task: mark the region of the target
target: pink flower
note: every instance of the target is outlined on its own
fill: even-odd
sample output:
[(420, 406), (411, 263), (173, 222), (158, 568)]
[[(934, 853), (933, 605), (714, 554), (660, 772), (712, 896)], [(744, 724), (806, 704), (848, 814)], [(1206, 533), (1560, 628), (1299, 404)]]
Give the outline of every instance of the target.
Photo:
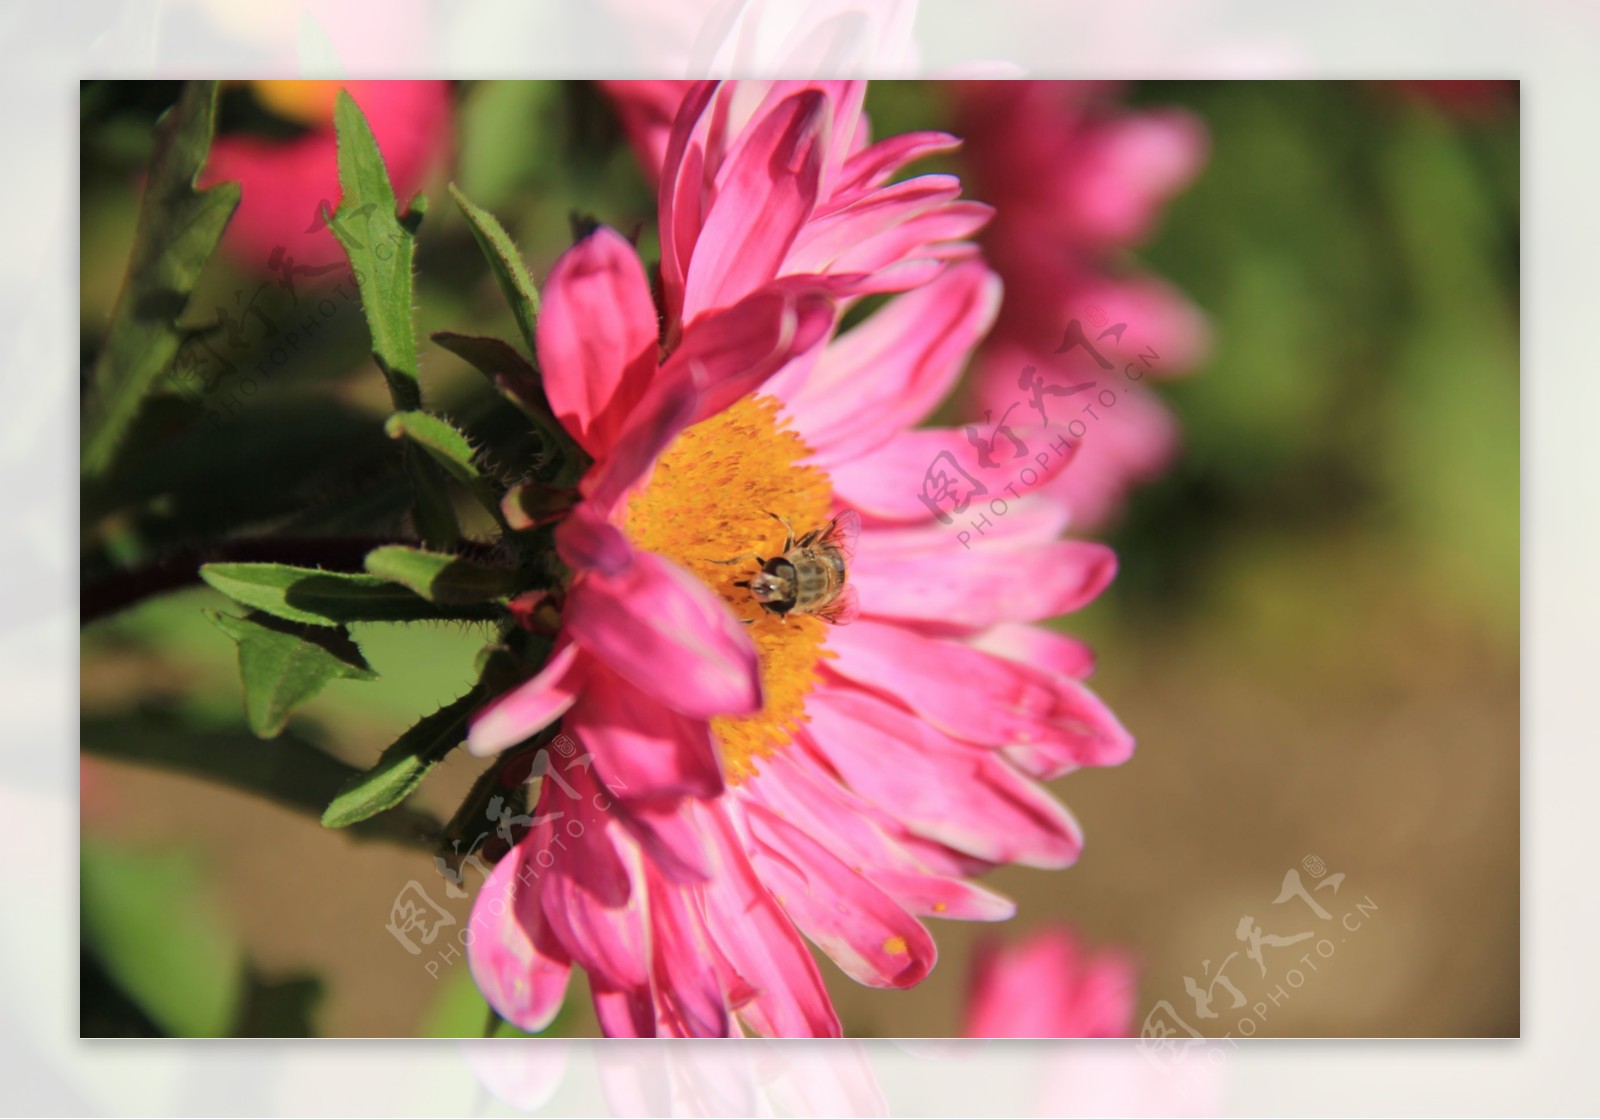
[(264, 271), (280, 269), (287, 260), (300, 267), (318, 267), (344, 261), (344, 253), (320, 217), (322, 203), (336, 210), (340, 195), (333, 114), (338, 88), (346, 89), (362, 109), (378, 143), (397, 195), (404, 201), (421, 187), (427, 174), (450, 149), (450, 83), (440, 81), (267, 81), (251, 83), (256, 99), (279, 116), (308, 125), (308, 132), (285, 140), (239, 133), (224, 133), (215, 138), (201, 184), (233, 180), (241, 183), (241, 203), (228, 227), (224, 243), (243, 265)]
[(965, 1036), (976, 1038), (1107, 1038), (1132, 1036), (1136, 1015), (1137, 970), (1130, 957), (1111, 948), (1091, 953), (1070, 927), (1056, 925), (1039, 930), (1007, 946), (991, 940), (980, 949), (972, 971), (964, 1031)]
[[(1180, 294), (1155, 277), (1130, 273), (1116, 265), (1117, 255), (1149, 234), (1164, 203), (1194, 177), (1205, 157), (1206, 139), (1202, 124), (1180, 112), (1116, 110), (1105, 82), (957, 82), (958, 119), (968, 139), (963, 156), (977, 191), (996, 205), (996, 216), (986, 233), (984, 253), (1006, 284), (1007, 298), (995, 330), (980, 357), (974, 392), (977, 413), (1026, 415), (1049, 428), (1072, 438), (1079, 447), (1074, 467), (1060, 476), (1050, 490), (1071, 506), (1075, 528), (1091, 528), (1111, 518), (1130, 489), (1162, 472), (1176, 449), (1177, 428), (1153, 391), (1116, 392), (1112, 406), (1097, 402), (1098, 393), (1042, 397), (1043, 416), (1019, 384), (1023, 369), (1033, 367), (1043, 381), (1062, 389), (1098, 379), (1097, 389), (1123, 388), (1120, 376), (1100, 379), (1084, 353), (1057, 354), (1069, 321), (1077, 319), (1118, 371), (1147, 351), (1159, 355), (1152, 365), (1157, 376), (1182, 372), (1200, 360), (1207, 345), (1204, 319)], [(1097, 338), (1099, 329), (1126, 322), (1122, 338)]]
[[(1072, 817), (1031, 780), (1127, 758), (1131, 739), (1081, 682), (1090, 665), (1081, 645), (1027, 624), (1079, 608), (1111, 580), (1115, 559), (1102, 545), (1057, 540), (1065, 511), (1044, 502), (1012, 513), (983, 552), (967, 552), (916, 498), (929, 455), (961, 432), (913, 429), (950, 391), (999, 303), (996, 278), (954, 241), (975, 219), (946, 187), (883, 185), (926, 142), (899, 137), (868, 146), (855, 86), (694, 87), (674, 119), (661, 183), (663, 315), (658, 316), (641, 263), (624, 238), (602, 227), (563, 255), (547, 279), (538, 330), (539, 357), (552, 410), (595, 460), (556, 542), (572, 574), (553, 655), (539, 675), (490, 704), (473, 724), (468, 744), (480, 754), (510, 747), (562, 719), (528, 835), (495, 868), (474, 906), (471, 958), (478, 984), (500, 1012), (529, 1031), (544, 1027), (560, 1005), (573, 964), (586, 970), (600, 1024), (609, 1035), (837, 1035), (840, 1027), (803, 936), (862, 984), (910, 987), (934, 966), (936, 946), (918, 916), (992, 920), (1010, 916), (1012, 903), (966, 879), (1001, 862), (1060, 868), (1075, 860), (1081, 841)], [(862, 615), (847, 626), (766, 611), (747, 587), (758, 557), (782, 554), (788, 524), (802, 534), (868, 511), (847, 576)], [(906, 289), (862, 324), (838, 334), (840, 306), (860, 292)]]

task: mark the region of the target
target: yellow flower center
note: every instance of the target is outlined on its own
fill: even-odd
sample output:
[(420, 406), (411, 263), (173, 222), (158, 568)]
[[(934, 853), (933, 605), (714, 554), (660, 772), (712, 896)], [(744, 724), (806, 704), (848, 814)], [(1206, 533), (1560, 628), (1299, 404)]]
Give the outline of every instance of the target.
[(751, 396), (683, 432), (662, 455), (645, 487), (628, 501), (624, 529), (635, 546), (673, 559), (718, 593), (747, 627), (759, 654), (765, 707), (753, 716), (713, 718), (712, 727), (728, 779), (734, 784), (757, 773), (756, 762), (789, 742), (792, 729), (804, 719), (804, 699), (816, 682), (818, 661), (825, 656), (826, 624), (813, 617), (791, 614), (786, 620), (765, 610), (739, 582), (748, 581), (760, 568), (752, 553), (766, 560), (781, 554), (787, 531), (773, 515), (784, 518), (801, 535), (823, 525), (831, 514), (832, 486), (826, 473), (802, 462), (811, 452), (798, 435), (789, 429), (776, 399)]

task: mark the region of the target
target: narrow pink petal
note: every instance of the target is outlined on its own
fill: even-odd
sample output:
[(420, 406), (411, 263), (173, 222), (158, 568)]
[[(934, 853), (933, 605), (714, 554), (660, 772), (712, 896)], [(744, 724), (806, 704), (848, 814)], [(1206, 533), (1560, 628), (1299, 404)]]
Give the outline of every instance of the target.
[(761, 388), (764, 382), (793, 358), (816, 347), (826, 337), (834, 322), (834, 307), (827, 295), (803, 277), (769, 283), (729, 307), (702, 315), (686, 332), (681, 343), (661, 369), (660, 379), (691, 378), (699, 394), (691, 424), (722, 411), (737, 400)]
[(718, 951), (715, 959), (734, 1010), (755, 1032), (768, 1037), (841, 1037), (841, 1028), (813, 959), (795, 927), (753, 870), (743, 841), (721, 808), (704, 811), (708, 849), (716, 867), (711, 883), (702, 889), (708, 924), (714, 934)]
[(873, 882), (909, 912), (920, 917), (938, 917), (947, 919), (991, 922), (1009, 920), (1016, 914), (1016, 903), (1011, 899), (972, 882), (957, 878), (890, 870), (874, 870), (870, 875)]
[(718, 89), (718, 82), (702, 81), (693, 85), (683, 98), (672, 125), (662, 162), (661, 183), (658, 193), (658, 219), (661, 247), (661, 273), (665, 307), (670, 322), (681, 318), (684, 282), (694, 244), (700, 230), (703, 181), (703, 143), (707, 126), (706, 111)]
[[(709, 798), (722, 793), (723, 779), (708, 724), (703, 716), (686, 715), (665, 706), (657, 696), (642, 691), (632, 683), (599, 664), (592, 667), (586, 688), (569, 715), (566, 727), (593, 759), (596, 781), (617, 801), (670, 802), (682, 797)], [(650, 831), (651, 820), (633, 822), (664, 843), (671, 840), (671, 831)], [(674, 678), (668, 661), (659, 666), (657, 683)], [(661, 822), (661, 829), (670, 829), (670, 823)]]
[(659, 182), (673, 125), (679, 109), (694, 83), (682, 80), (607, 80), (599, 83), (616, 108), (630, 142), (650, 184)]
[(698, 901), (690, 892), (646, 873), (651, 880), (652, 972), (659, 1034), (680, 1037), (728, 1037), (730, 1021), (726, 1000), (715, 969), (705, 966), (712, 949)]
[(952, 175), (939, 174), (920, 176), (871, 193), (855, 203), (825, 215), (813, 217), (796, 236), (785, 262), (785, 270), (794, 273), (827, 271), (829, 265), (853, 245), (857, 245), (958, 197), (961, 190), (960, 180)]
[(659, 324), (643, 268), (632, 245), (613, 230), (601, 226), (564, 253), (554, 266), (543, 290), (537, 330), (538, 349), (546, 394), (557, 418), (590, 454), (601, 458), (609, 449), (654, 370)]
[(1081, 834), (1070, 814), (1041, 788), (1017, 773), (996, 753), (953, 741), (909, 713), (866, 694), (833, 689), (812, 698), (804, 735), (862, 797), (895, 814), (917, 833), (989, 861), (1055, 868), (1072, 864), (1081, 849)]
[(829, 196), (828, 211), (847, 205), (864, 193), (879, 187), (903, 167), (919, 159), (956, 150), (962, 144), (959, 139), (947, 133), (926, 131), (902, 134), (884, 139), (851, 156), (846, 162)]
[(614, 576), (591, 571), (575, 582), (568, 595), (563, 624), (574, 640), (640, 690), (680, 713), (703, 718), (721, 714), (748, 714), (760, 710), (762, 703), (759, 660), (752, 640), (721, 598), (695, 577), (665, 558), (640, 551), (626, 569)]
[(757, 805), (750, 805), (747, 816), (757, 845), (759, 871), (780, 903), (806, 935), (854, 980), (868, 986), (905, 989), (921, 981), (933, 967), (938, 953), (929, 931), (861, 873), (851, 868), (802, 831)]
[(652, 998), (648, 986), (636, 988), (619, 988), (591, 981), (593, 1006), (603, 1035), (608, 1038), (652, 1038), (656, 1036), (656, 1025)]
[(762, 120), (754, 124), (747, 140), (720, 171), (717, 196), (707, 211), (686, 272), (682, 319), (688, 324), (704, 311), (725, 307), (777, 276), (784, 257), (816, 203), (829, 123), (829, 102), (819, 91), (807, 90), (787, 98)]
[(969, 643), (975, 648), (1017, 662), (1030, 665), (1043, 671), (1079, 680), (1087, 679), (1094, 672), (1095, 658), (1092, 648), (1078, 639), (1040, 626), (1005, 623), (996, 626), (972, 638)]
[(1021, 745), (1046, 749), (1062, 765), (1114, 765), (1129, 758), (1134, 742), (1112, 713), (1079, 682), (996, 657), (954, 641), (925, 636), (898, 625), (863, 618), (830, 633), (829, 646), (838, 656), (827, 667), (861, 687), (893, 698), (951, 737), (987, 746)]
[(1009, 917), (1016, 909), (1012, 901), (972, 883), (931, 872), (900, 840), (889, 835), (890, 821), (875, 807), (838, 782), (806, 749), (786, 750), (765, 762), (760, 779), (742, 784), (739, 795), (759, 802), (775, 815), (797, 826), (841, 859), (850, 863), (912, 914), (956, 919), (999, 920)]
[[(1000, 501), (1007, 517), (1018, 500), (1048, 490), (1048, 484), (1069, 468), (1075, 451), (1062, 434), (1002, 414), (959, 428), (919, 428), (890, 435), (877, 446), (829, 467), (836, 495), (864, 513), (884, 519), (922, 521), (941, 514), (949, 520), (948, 540), (961, 546), (957, 533), (989, 513), (991, 502)], [(1021, 449), (996, 429), (1003, 423), (1021, 444)], [(989, 466), (979, 458), (980, 446), (989, 453)], [(956, 511), (957, 502), (966, 505), (965, 513)], [(951, 482), (952, 490), (947, 494), (942, 483)]]
[(524, 848), (521, 844), (497, 864), (475, 899), (469, 925), (475, 932), (468, 953), (470, 967), (479, 990), (500, 1015), (527, 1032), (538, 1032), (548, 1027), (564, 1001), (570, 970), (569, 958), (545, 928), (535, 886), (532, 892), (517, 877), (524, 872)]
[(857, 587), (863, 611), (870, 616), (916, 622), (933, 618), (946, 625), (984, 628), (1006, 621), (1038, 621), (1076, 611), (1095, 599), (1110, 583), (1116, 571), (1116, 554), (1103, 544), (1073, 539), (1023, 547), (1007, 547), (998, 542), (959, 542), (953, 534), (930, 547), (919, 539), (901, 543), (894, 532), (866, 532), (848, 579)]
[(694, 826), (682, 801), (671, 802), (621, 797), (623, 790), (619, 789), (619, 796), (611, 811), (664, 878), (677, 883), (703, 882), (711, 877), (710, 865), (704, 850), (703, 837)]
[(807, 380), (785, 400), (796, 428), (818, 452), (817, 459), (826, 466), (841, 462), (880, 445), (886, 435), (919, 422), (946, 396), (958, 378), (970, 350), (987, 329), (999, 304), (999, 282), (981, 263), (970, 262), (948, 269), (928, 286), (900, 296), (828, 346)]
[(618, 575), (633, 563), (634, 550), (623, 532), (607, 519), (606, 513), (594, 501), (580, 502), (557, 527), (554, 534), (558, 553), (563, 562), (578, 572), (594, 569), (604, 575)]
[(551, 724), (571, 707), (582, 687), (586, 675), (584, 661), (578, 646), (568, 643), (558, 648), (541, 671), (533, 678), (481, 708), (473, 717), (467, 740), (469, 751), (480, 756), (496, 753), (525, 740)]
[(593, 785), (582, 768), (567, 771), (562, 777), (579, 795), (570, 797), (551, 776), (545, 777), (538, 813), (552, 825), (549, 844), (530, 849), (529, 864), (540, 876), (540, 902), (548, 927), (573, 961), (588, 971), (591, 986), (624, 991), (648, 989), (649, 941), (646, 900), (640, 883), (635, 881), (624, 852), (617, 848), (617, 829), (595, 802)]
[(682, 376), (666, 377), (657, 375), (618, 438), (611, 454), (586, 475), (579, 487), (600, 519), (610, 518), (627, 494), (645, 481), (657, 458), (694, 419), (699, 402), (699, 391), (692, 378)]

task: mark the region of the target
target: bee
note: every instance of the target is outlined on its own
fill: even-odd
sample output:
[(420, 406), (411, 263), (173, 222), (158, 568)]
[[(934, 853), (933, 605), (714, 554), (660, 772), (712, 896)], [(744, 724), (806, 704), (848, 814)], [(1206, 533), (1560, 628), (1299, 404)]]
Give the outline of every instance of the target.
[(860, 528), (860, 516), (853, 510), (847, 510), (832, 518), (826, 525), (796, 538), (793, 528), (782, 518), (769, 513), (784, 526), (787, 535), (780, 554), (768, 559), (752, 553), (716, 563), (732, 564), (751, 557), (760, 564), (760, 570), (751, 579), (734, 584), (749, 589), (756, 602), (767, 612), (785, 619), (789, 614), (812, 615), (832, 625), (847, 624), (859, 615), (859, 603), (855, 588), (847, 583), (847, 565), (853, 560)]

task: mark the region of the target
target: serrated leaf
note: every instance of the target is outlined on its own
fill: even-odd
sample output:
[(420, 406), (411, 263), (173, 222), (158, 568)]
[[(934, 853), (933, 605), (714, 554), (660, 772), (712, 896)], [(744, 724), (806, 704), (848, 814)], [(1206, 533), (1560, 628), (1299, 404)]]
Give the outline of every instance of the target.
[(474, 450), (467, 438), (444, 419), (426, 412), (395, 412), (386, 422), (385, 430), (391, 438), (403, 439), (420, 448), (448, 474), (461, 484), (499, 521), (501, 516), (498, 496), (474, 464)]
[(123, 284), (113, 309), (105, 341), (90, 378), (86, 402), (81, 461), (83, 473), (92, 478), (107, 472), (135, 415), (161, 375), (175, 360), (187, 334), (178, 323), (202, 271), (240, 200), (239, 183), (220, 183), (201, 192), (194, 187), (208, 155), (214, 129), (217, 81), (187, 82), (176, 105), (161, 117), (134, 235), (134, 243)]
[(326, 684), (336, 678), (372, 680), (377, 676), (343, 628), (299, 628), (265, 614), (242, 618), (206, 610), (206, 616), (238, 645), (239, 671), (245, 694), (247, 721), (253, 733), (267, 739), (280, 733), (293, 710), (319, 693)]
[[(373, 355), (384, 375), (396, 410), (409, 410), (421, 407), (413, 313), (412, 270), (416, 231), (427, 205), (423, 195), (414, 196), (404, 217), (398, 213), (397, 200), (377, 143), (363, 112), (346, 90), (339, 90), (335, 115), (341, 197), (337, 212), (324, 218), (348, 257), (358, 283), (362, 306), (371, 333)], [(459, 542), (460, 532), (449, 498), (434, 467), (409, 448), (405, 463), (415, 491), (414, 516), (418, 533), (430, 544), (447, 548)]]
[(345, 251), (358, 278), (362, 305), (371, 333), (373, 354), (385, 375), (396, 409), (415, 409), (420, 403), (412, 298), (412, 267), (414, 247), (413, 229), (401, 221), (393, 188), (374, 136), (364, 114), (346, 90), (339, 91), (335, 114), (338, 172), (342, 195), (336, 213), (327, 216), (328, 225)]
[(431, 340), (470, 364), (488, 377), (499, 391), (524, 411), (544, 420), (553, 420), (539, 374), (532, 364), (508, 343), (498, 338), (464, 335), (447, 331), (439, 331), (430, 335)]
[(539, 303), (537, 289), (513, 242), (501, 224), (493, 215), (470, 202), (452, 182), (449, 187), (450, 194), (464, 215), (514, 315), (531, 354), (537, 353), (535, 328)]
[(429, 602), (401, 585), (372, 575), (329, 571), (270, 563), (214, 563), (201, 566), (200, 576), (211, 586), (242, 605), (290, 621), (322, 626), (338, 626), (359, 621), (413, 621), (431, 619), (489, 620), (500, 616), (493, 606), (456, 605), (444, 606)]
[(518, 573), (508, 569), (483, 566), (459, 556), (426, 551), (401, 545), (376, 548), (365, 557), (365, 565), (368, 573), (402, 585), (431, 602), (446, 604), (476, 603), (504, 598), (519, 589)]
[(397, 805), (412, 792), (431, 768), (465, 739), (469, 714), (481, 703), (481, 689), (475, 688), (459, 699), (418, 721), (381, 755), (373, 769), (353, 779), (329, 804), (321, 819), (325, 827), (343, 828), (367, 819)]

